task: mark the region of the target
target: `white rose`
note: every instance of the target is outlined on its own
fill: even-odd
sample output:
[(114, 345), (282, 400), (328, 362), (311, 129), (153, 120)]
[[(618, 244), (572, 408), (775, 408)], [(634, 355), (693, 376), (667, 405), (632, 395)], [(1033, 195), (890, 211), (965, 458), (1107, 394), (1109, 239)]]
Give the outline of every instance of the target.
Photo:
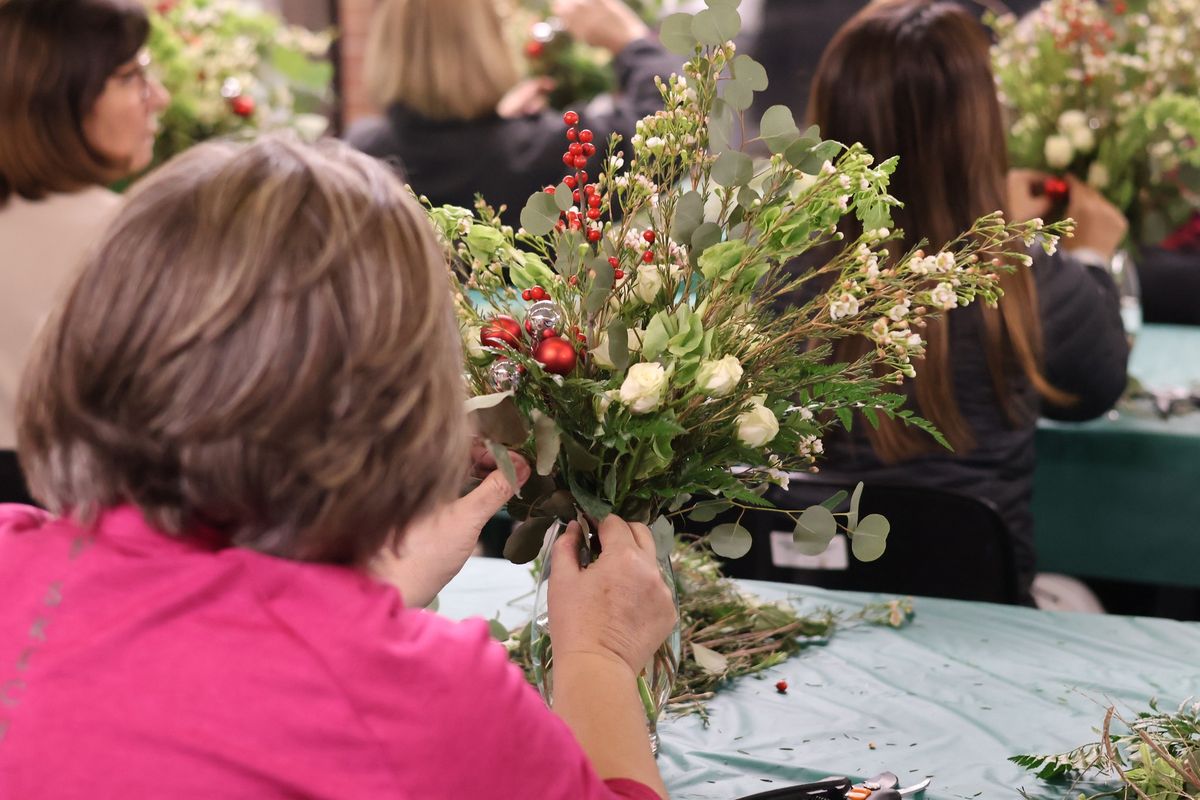
[(779, 432), (779, 423), (773, 412), (762, 404), (756, 403), (739, 415), (736, 422), (738, 439), (744, 444), (753, 448), (760, 448), (771, 442)]
[(615, 364), (612, 360), (608, 350), (609, 340), (607, 333), (601, 333), (597, 339), (591, 350), (591, 355), (595, 363), (600, 366), (607, 369), (615, 369)]
[(1110, 179), (1109, 172), (1105, 165), (1099, 162), (1093, 162), (1090, 166), (1088, 171), (1087, 182), (1093, 187), (1097, 189), (1104, 189), (1109, 185)]
[(1076, 150), (1081, 153), (1087, 153), (1092, 151), (1095, 147), (1095, 138), (1091, 129), (1087, 127), (1083, 127), (1072, 130), (1069, 134), (1070, 142)]
[(644, 303), (651, 305), (663, 287), (663, 278), (660, 268), (654, 264), (640, 264), (637, 269), (634, 288), (634, 294)]
[(735, 356), (728, 355), (718, 361), (702, 361), (696, 380), (697, 387), (710, 397), (721, 397), (730, 393), (736, 386), (742, 377), (743, 369), (739, 361)]
[(633, 414), (643, 414), (656, 409), (661, 403), (667, 384), (666, 372), (661, 364), (655, 362), (635, 364), (631, 366), (619, 391), (619, 399)]
[(1088, 118), (1085, 112), (1080, 110), (1072, 109), (1063, 112), (1058, 119), (1057, 126), (1060, 131), (1069, 135), (1073, 131), (1088, 127)]
[(1049, 167), (1059, 169), (1067, 167), (1074, 158), (1074, 149), (1072, 143), (1067, 137), (1060, 135), (1055, 135), (1047, 138), (1044, 147), (1044, 156)]
[(481, 326), (469, 326), (464, 333), (464, 341), (467, 354), (471, 357), (478, 357), (485, 354), (481, 341), (481, 334), (482, 330)]

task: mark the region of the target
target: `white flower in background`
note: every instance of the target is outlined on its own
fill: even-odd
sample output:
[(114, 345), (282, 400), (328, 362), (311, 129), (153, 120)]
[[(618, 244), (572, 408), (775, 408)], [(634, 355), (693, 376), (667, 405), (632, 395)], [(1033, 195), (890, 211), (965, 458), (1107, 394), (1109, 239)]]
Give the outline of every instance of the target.
[(1109, 185), (1110, 179), (1109, 171), (1105, 165), (1099, 162), (1093, 162), (1090, 166), (1088, 171), (1087, 182), (1093, 187), (1101, 190), (1105, 188)]
[(957, 297), (953, 285), (947, 282), (941, 282), (930, 293), (930, 303), (943, 310), (949, 310), (957, 307), (958, 303)]
[(482, 326), (469, 326), (464, 333), (464, 341), (467, 354), (471, 357), (478, 357), (486, 354), (481, 342), (481, 338)]
[(660, 406), (667, 384), (666, 373), (662, 365), (656, 362), (634, 364), (630, 367), (619, 391), (619, 399), (633, 414), (643, 414), (652, 411)]
[(852, 315), (857, 314), (859, 310), (859, 303), (858, 299), (848, 292), (842, 294), (830, 307), (830, 315), (833, 320), (837, 320)]
[(797, 451), (800, 456), (811, 458), (824, 453), (823, 441), (817, 435), (808, 435), (801, 438), (798, 443)]
[(598, 419), (603, 419), (612, 403), (619, 398), (619, 390), (609, 390), (595, 397), (595, 406), (596, 414)]
[(773, 412), (762, 403), (765, 398), (760, 396), (753, 399), (751, 407), (738, 416), (736, 422), (738, 439), (744, 444), (753, 448), (761, 448), (773, 440), (779, 432), (779, 423)]
[(905, 343), (909, 349), (918, 349), (922, 347), (924, 343), (920, 334), (916, 333), (909, 334)]
[(885, 345), (890, 344), (891, 340), (889, 324), (888, 318), (884, 317), (880, 317), (873, 325), (871, 331), (873, 336), (877, 342)]
[(644, 142), (646, 148), (652, 152), (657, 153), (662, 151), (665, 145), (665, 140), (662, 138), (657, 136), (653, 136), (647, 139)]
[(672, 280), (676, 280), (680, 273), (680, 269), (674, 266), (665, 269), (661, 264), (638, 264), (633, 290), (635, 295), (644, 303), (652, 304), (664, 286), (664, 270)]
[(789, 473), (783, 470), (783, 461), (777, 454), (770, 454), (768, 458), (768, 468), (767, 473), (771, 482), (779, 486), (786, 492), (790, 487), (790, 477)]
[(1058, 119), (1057, 124), (1058, 130), (1068, 135), (1075, 130), (1087, 128), (1089, 124), (1086, 113), (1077, 109), (1070, 109), (1062, 113)]
[(734, 355), (728, 355), (719, 360), (702, 362), (696, 378), (697, 387), (709, 397), (722, 397), (729, 394), (737, 385), (743, 374), (743, 369), (739, 360)]
[(1070, 139), (1060, 134), (1047, 137), (1044, 147), (1044, 155), (1049, 168), (1060, 169), (1067, 167), (1074, 158), (1074, 149)]
[(612, 360), (608, 350), (609, 342), (609, 338), (607, 332), (602, 332), (598, 336), (590, 352), (595, 363), (600, 366), (607, 369), (615, 369), (615, 364)]
[(943, 273), (948, 273), (954, 271), (956, 264), (954, 255), (946, 251), (938, 253), (934, 260), (934, 268), (936, 272)]
[[(892, 320), (898, 322), (908, 316), (911, 310), (911, 302), (907, 297), (894, 306), (888, 311), (888, 317)], [(886, 321), (881, 320), (886, 326)]]
[(1095, 147), (1095, 135), (1089, 127), (1082, 127), (1072, 130), (1068, 135), (1071, 143), (1077, 152), (1084, 153), (1090, 153)]
[(829, 176), (835, 174), (836, 170), (831, 161), (826, 160), (823, 164), (820, 170), (820, 174), (824, 176)]

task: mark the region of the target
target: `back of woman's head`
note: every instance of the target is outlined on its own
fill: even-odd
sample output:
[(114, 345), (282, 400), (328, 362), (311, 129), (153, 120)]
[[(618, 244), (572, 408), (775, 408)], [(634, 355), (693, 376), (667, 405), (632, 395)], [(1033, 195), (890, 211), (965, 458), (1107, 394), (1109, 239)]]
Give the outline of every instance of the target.
[(178, 534), (202, 525), (238, 544), (292, 558), (347, 563), (363, 561), (418, 515), (457, 492), (467, 457), (458, 337), (439, 249), (420, 209), (387, 168), (334, 142), (312, 147), (268, 138), (249, 146), (202, 144), (166, 165), (137, 187), (49, 324), (26, 371), (18, 413), (20, 455), (34, 494), (54, 510), (86, 519), (101, 509), (130, 501), (163, 530)]
[[(865, 7), (842, 28), (824, 53), (813, 80), (809, 116), (825, 137), (845, 142), (862, 142), (878, 159), (900, 156), (890, 190), (905, 206), (893, 212), (895, 224), (905, 232), (904, 250), (924, 239), (937, 250), (971, 227), (979, 217), (1005, 208), (1007, 161), (1003, 121), (990, 64), (989, 39), (980, 24), (958, 4), (933, 0), (880, 0)], [(984, 352), (995, 395), (1009, 424), (1031, 425), (1037, 410), (1011, 383), (1014, 364), (1041, 396), (1063, 405), (1072, 399), (1048, 384), (1041, 372), (1042, 344), (1035, 285), (1029, 269), (1001, 275), (1000, 284), (1005, 294), (997, 310), (978, 305), (965, 313), (981, 314)], [(921, 414), (939, 428), (956, 451), (968, 451), (975, 445), (974, 432), (958, 406), (951, 374), (949, 328), (945, 321), (933, 321), (924, 332), (927, 353), (917, 367), (914, 391)], [(885, 419), (867, 434), (883, 461), (897, 461), (938, 449), (929, 436)], [(847, 360), (862, 355), (869, 346), (864, 339), (842, 341), (834, 356)]]
[(901, 156), (893, 181), (893, 192), (906, 206), (896, 212), (896, 223), (914, 240), (924, 237), (936, 248), (969, 227), (980, 216), (1005, 207), (1006, 146), (1001, 111), (990, 66), (988, 37), (977, 21), (956, 3), (925, 0), (885, 0), (870, 4), (847, 23), (829, 45), (813, 78), (809, 119), (820, 126), (823, 136), (845, 142), (862, 142), (878, 159)]
[(118, 67), (134, 58), (147, 39), (149, 27), (144, 4), (138, 0), (0, 0), (0, 206), (14, 193), (35, 200), (55, 191), (69, 191), (89, 185), (107, 183), (125, 174), (126, 165), (112, 163), (87, 142), (82, 123)]
[(503, 21), (495, 0), (382, 0), (373, 17), (365, 60), (366, 81), (373, 101), (382, 108), (398, 103), (434, 120), (473, 120), (494, 114), (498, 102), (520, 78), (514, 54), (505, 36)]

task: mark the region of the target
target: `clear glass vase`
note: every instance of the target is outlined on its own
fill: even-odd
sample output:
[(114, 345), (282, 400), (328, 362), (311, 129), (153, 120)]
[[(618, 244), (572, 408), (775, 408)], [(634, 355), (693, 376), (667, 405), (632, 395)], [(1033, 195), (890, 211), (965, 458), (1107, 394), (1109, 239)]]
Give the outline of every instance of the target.
[[(680, 661), (681, 649), (681, 633), (677, 616), (677, 622), (669, 637), (658, 649), (638, 677), (638, 689), (646, 715), (652, 751), (657, 755), (659, 744), (657, 722), (672, 692)], [(550, 572), (550, 547), (565, 528), (561, 523), (557, 523), (548, 530), (539, 558), (540, 563), (531, 633), (531, 646), (533, 673), (537, 687), (548, 704), (553, 702), (553, 649), (550, 635), (547, 597)], [(678, 591), (669, 555), (660, 555), (659, 562), (660, 573), (670, 589), (678, 612)]]

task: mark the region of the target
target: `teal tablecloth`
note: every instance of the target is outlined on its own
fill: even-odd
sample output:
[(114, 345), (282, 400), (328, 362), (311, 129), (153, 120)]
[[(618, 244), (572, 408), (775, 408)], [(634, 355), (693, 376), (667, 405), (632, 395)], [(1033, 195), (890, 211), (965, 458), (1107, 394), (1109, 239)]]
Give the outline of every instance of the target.
[[(1136, 709), (1156, 697), (1167, 707), (1200, 692), (1200, 624), (1151, 619), (1043, 612), (1023, 608), (917, 598), (915, 621), (903, 630), (864, 626), (837, 632), (827, 645), (815, 647), (763, 675), (740, 679), (711, 702), (708, 728), (695, 716), (662, 722), (660, 766), (675, 800), (723, 800), (836, 774), (864, 777), (890, 769), (907, 784), (932, 774), (929, 799), (1014, 798), (1020, 786), (1038, 798), (1073, 798), (1065, 786), (1049, 787), (1005, 760), (1012, 754), (1063, 751), (1092, 740), (1108, 700)], [(454, 618), (495, 615), (514, 626), (529, 617), (532, 584), (528, 570), (499, 560), (473, 559), (441, 596), (441, 613)], [(792, 598), (803, 608), (858, 609), (870, 596), (767, 583), (742, 582), (747, 589), (767, 599)], [(790, 683), (787, 695), (777, 694), (773, 684), (782, 677)]]
[[(1123, 406), (1105, 418), (1082, 424), (1041, 423), (1037, 437), (1038, 466), (1035, 478), (1034, 510), (1040, 570), (1090, 577), (1138, 581), (1156, 584), (1200, 587), (1200, 411), (1163, 419), (1157, 418), (1147, 401)], [(1148, 325), (1139, 333), (1130, 363), (1129, 373), (1151, 390), (1200, 388), (1200, 327)]]

